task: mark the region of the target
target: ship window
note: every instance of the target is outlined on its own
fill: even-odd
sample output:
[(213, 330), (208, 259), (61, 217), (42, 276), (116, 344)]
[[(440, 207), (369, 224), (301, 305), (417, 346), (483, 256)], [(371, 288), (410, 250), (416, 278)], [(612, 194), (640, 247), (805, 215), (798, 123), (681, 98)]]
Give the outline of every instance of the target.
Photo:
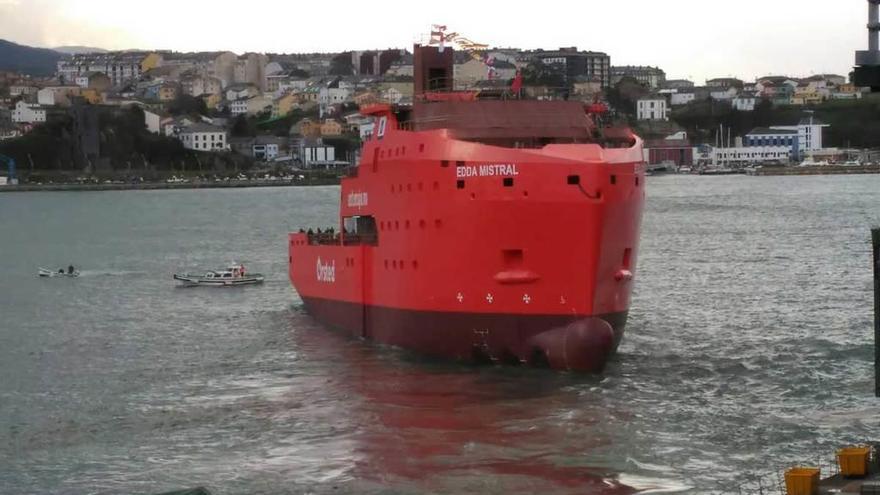
[(352, 217), (347, 217), (343, 219), (344, 233), (344, 245), (378, 245), (378, 235), (377, 224), (374, 217), (370, 216), (356, 216)]
[(463, 167), (467, 164), (463, 161), (456, 161), (456, 167)]
[(458, 180), (456, 184), (458, 189), (464, 189), (465, 187), (465, 181), (463, 180)]
[(513, 187), (514, 185), (514, 179), (512, 178), (504, 178), (503, 181), (503, 186), (506, 187)]
[(444, 168), (449, 166), (449, 161), (447, 160), (442, 160), (441, 162), (441, 166), (444, 167)]
[(616, 175), (611, 175), (610, 178), (610, 183), (613, 185), (617, 184), (616, 183)]
[(579, 185), (580, 183), (580, 176), (578, 175), (569, 175), (567, 179), (567, 183), (570, 185)]

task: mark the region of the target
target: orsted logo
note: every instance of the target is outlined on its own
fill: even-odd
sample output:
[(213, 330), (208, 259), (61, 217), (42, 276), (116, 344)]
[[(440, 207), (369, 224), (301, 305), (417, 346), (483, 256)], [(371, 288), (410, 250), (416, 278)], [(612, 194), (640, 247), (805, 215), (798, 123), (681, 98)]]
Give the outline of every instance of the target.
[(331, 261), (328, 265), (323, 263), (320, 257), (317, 260), (316, 275), (319, 282), (331, 283), (335, 283), (335, 261)]

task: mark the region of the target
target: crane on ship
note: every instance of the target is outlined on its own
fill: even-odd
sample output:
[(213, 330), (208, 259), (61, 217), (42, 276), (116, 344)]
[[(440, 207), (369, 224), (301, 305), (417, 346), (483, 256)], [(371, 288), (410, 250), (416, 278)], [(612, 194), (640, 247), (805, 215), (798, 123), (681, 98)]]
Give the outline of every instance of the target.
[(447, 32), (447, 26), (435, 24), (432, 27), (429, 44), (431, 46), (438, 46), (438, 49), (442, 51), (447, 44), (453, 45), (458, 49), (467, 53), (475, 60), (482, 62), (487, 66), (488, 76), (490, 80), (496, 78), (496, 71), (494, 65), (495, 59), (486, 53), (489, 47), (489, 44), (478, 43), (456, 32)]
[(8, 178), (9, 184), (13, 185), (17, 183), (16, 172), (16, 164), (14, 159), (6, 155), (0, 154), (0, 162), (5, 162), (7, 165), (8, 174)]

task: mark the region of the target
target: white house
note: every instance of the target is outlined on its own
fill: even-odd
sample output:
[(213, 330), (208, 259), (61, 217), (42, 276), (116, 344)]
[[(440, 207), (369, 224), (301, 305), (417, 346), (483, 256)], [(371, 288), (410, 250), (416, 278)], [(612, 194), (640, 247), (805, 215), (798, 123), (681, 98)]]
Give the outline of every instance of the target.
[(248, 112), (248, 99), (246, 98), (234, 100), (230, 104), (230, 114), (234, 116), (242, 115), (246, 115)]
[(40, 105), (48, 106), (63, 105), (69, 105), (71, 96), (77, 96), (81, 94), (81, 88), (78, 86), (53, 86), (44, 88), (38, 91), (37, 96), (37, 100)]
[(148, 110), (144, 110), (145, 126), (150, 133), (159, 134), (161, 129), (161, 116)]
[(226, 91), (226, 99), (230, 101), (243, 99), (255, 96), (259, 94), (259, 90), (254, 85), (246, 84), (235, 84), (235, 85), (228, 87)]
[(24, 96), (28, 96), (32, 95), (37, 94), (39, 88), (34, 86), (22, 85), (13, 85), (9, 87), (9, 93), (10, 97)]
[(736, 97), (739, 93), (738, 89), (734, 87), (727, 87), (729, 88), (717, 89), (713, 89), (710, 93), (711, 98), (715, 100), (729, 101)]
[(638, 120), (647, 120), (664, 121), (668, 120), (667, 109), (667, 101), (663, 98), (649, 98), (637, 100), (637, 114)]
[(352, 93), (351, 89), (340, 87), (321, 87), (318, 98), (320, 114), (322, 116), (327, 112), (330, 106), (343, 103), (347, 101), (352, 97)]
[(741, 111), (748, 111), (746, 112), (754, 111), (758, 100), (755, 96), (751, 95), (744, 95), (744, 94), (736, 97), (731, 100), (731, 104), (734, 109)]
[(177, 137), (182, 143), (184, 148), (199, 151), (225, 151), (228, 149), (227, 140), (227, 134), (225, 130), (221, 128), (207, 124), (197, 123), (181, 129)]
[(686, 105), (696, 100), (696, 94), (693, 92), (678, 92), (670, 94), (670, 106), (679, 106)]
[(12, 122), (19, 123), (42, 123), (46, 122), (46, 110), (38, 105), (30, 104), (20, 100), (16, 105), (12, 113)]

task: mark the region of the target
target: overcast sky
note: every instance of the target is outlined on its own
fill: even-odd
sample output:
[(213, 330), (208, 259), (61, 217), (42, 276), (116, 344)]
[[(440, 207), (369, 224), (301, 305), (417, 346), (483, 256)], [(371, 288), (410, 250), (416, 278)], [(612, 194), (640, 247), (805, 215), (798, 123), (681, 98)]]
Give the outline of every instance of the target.
[(508, 0), (503, 2), (398, 0), (359, 1), (255, 0), (0, 0), (0, 38), (34, 46), (85, 45), (111, 49), (141, 48), (150, 49), (291, 52), (335, 51), (410, 46), (435, 23), (441, 23), (479, 43), (528, 48), (570, 46), (609, 53), (613, 65), (659, 65), (670, 78), (691, 78), (700, 83), (708, 77), (735, 76), (748, 79), (771, 73), (804, 76), (816, 73), (850, 73), (855, 50), (866, 48), (867, 1), (863, 0), (808, 1), (800, 0), (740, 0), (732, 3), (709, 0), (590, 0), (545, 2)]

